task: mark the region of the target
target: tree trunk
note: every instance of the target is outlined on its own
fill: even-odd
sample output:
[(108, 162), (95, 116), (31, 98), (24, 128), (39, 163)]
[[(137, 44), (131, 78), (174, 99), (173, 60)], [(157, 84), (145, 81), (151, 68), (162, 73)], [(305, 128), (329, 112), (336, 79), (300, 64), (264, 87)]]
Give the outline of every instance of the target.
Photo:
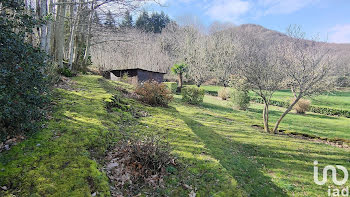
[[(71, 28), (70, 36), (69, 49), (68, 56), (69, 54), (69, 69), (72, 70), (73, 61), (74, 53), (75, 36), (77, 24), (79, 20), (79, 8), (76, 15), (76, 17), (74, 17), (74, 13), (73, 9), (75, 5), (74, 4), (74, 0), (71, 0), (70, 11), (71, 23), (72, 23)], [(80, 6), (79, 7), (80, 9)], [(75, 18), (77, 19), (74, 19)]]
[[(47, 41), (46, 43), (47, 37), (47, 22), (45, 22), (41, 27), (40, 43), (40, 47), (42, 51), (46, 51), (46, 47)], [(43, 19), (47, 14), (47, 0), (41, 0), (40, 3), (40, 17)]]
[(293, 102), (286, 110), (281, 116), (276, 123), (273, 131), (274, 133), (278, 133), (277, 132), (279, 125), (285, 116), (292, 110), (295, 105), (301, 98), (301, 96), (302, 98), (301, 93)]
[[(56, 59), (56, 60), (59, 66), (60, 67), (62, 68), (63, 66), (64, 52), (64, 31), (65, 27), (64, 26), (64, 22), (66, 10), (66, 5), (64, 4), (62, 4), (58, 6), (58, 11), (56, 19), (57, 22), (55, 35)], [(66, 1), (64, 0), (59, 1), (63, 3)]]
[[(74, 46), (75, 41), (74, 37), (75, 39), (76, 26), (76, 22), (74, 22), (74, 24), (72, 26), (70, 38), (69, 47), (69, 69), (72, 70), (73, 60), (74, 55), (74, 51), (75, 47)], [(76, 20), (78, 20), (77, 18)]]
[(179, 73), (178, 76), (178, 86), (176, 92), (179, 93), (180, 93), (183, 85), (182, 77), (182, 73)]
[(266, 102), (264, 105), (263, 113), (264, 129), (265, 131), (269, 133), (270, 132), (269, 127), (269, 106)]
[[(52, 28), (53, 24), (52, 23), (52, 19), (50, 19), (47, 24), (47, 29), (46, 38), (45, 43), (46, 41), (45, 48), (45, 52), (50, 55), (52, 55), (51, 52), (51, 42), (52, 32)], [(50, 2), (48, 8), (48, 13), (51, 14), (53, 13), (53, 0), (50, 0)]]
[(94, 14), (94, 3), (93, 1), (91, 8), (88, 24), (88, 31), (86, 43), (86, 47), (84, 55), (83, 62), (84, 68), (87, 67), (88, 62), (88, 58), (90, 54), (91, 37), (92, 25)]
[(183, 76), (182, 78), (182, 73), (179, 73), (178, 78), (179, 76), (179, 85), (180, 89), (181, 89), (183, 85), (183, 80), (182, 82)]

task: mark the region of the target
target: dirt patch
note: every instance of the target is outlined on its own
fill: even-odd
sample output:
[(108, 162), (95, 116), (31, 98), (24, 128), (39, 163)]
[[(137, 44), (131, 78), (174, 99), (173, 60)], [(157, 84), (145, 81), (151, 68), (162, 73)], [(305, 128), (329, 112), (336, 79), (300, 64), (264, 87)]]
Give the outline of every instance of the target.
[(73, 80), (69, 78), (64, 76), (60, 76), (58, 82), (53, 86), (56, 88), (58, 88), (71, 91), (77, 90), (74, 87), (75, 84), (77, 83), (73, 81)]

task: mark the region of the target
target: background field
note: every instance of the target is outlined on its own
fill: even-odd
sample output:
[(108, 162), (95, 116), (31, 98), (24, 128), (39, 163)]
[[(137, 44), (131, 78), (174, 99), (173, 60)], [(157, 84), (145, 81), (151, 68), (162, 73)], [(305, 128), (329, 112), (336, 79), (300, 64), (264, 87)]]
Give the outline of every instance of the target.
[[(309, 97), (306, 99), (311, 99), (312, 101), (312, 105), (316, 106), (332, 108), (336, 109), (349, 110), (350, 110), (350, 91), (349, 89), (345, 89), (341, 91), (336, 91), (323, 94), (324, 95), (318, 95), (313, 97)], [(273, 100), (285, 101), (288, 102), (293, 96), (290, 90), (282, 90), (275, 92), (273, 96)], [(201, 86), (207, 93), (211, 95), (216, 96), (218, 91), (224, 87), (221, 86)], [(251, 91), (250, 96), (254, 97), (258, 97), (252, 92)], [(195, 86), (193, 85), (186, 85), (189, 86)]]

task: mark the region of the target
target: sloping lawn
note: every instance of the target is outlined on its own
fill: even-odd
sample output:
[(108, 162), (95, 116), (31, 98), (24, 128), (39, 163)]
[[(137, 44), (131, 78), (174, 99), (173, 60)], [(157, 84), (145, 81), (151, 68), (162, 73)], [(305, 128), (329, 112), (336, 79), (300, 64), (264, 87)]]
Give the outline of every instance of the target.
[(229, 174), (235, 178), (245, 193), (250, 196), (326, 196), (328, 187), (316, 185), (313, 181), (313, 163), (316, 159), (321, 166), (340, 164), (350, 169), (349, 153), (349, 149), (343, 149), (319, 143), (297, 139), (285, 136), (278, 136), (265, 133), (251, 127), (251, 119), (255, 119), (250, 112), (246, 112), (234, 111), (217, 100), (217, 98), (208, 96), (202, 106), (198, 107), (182, 104), (179, 100), (173, 105), (180, 114), (178, 117), (184, 120), (191, 129), (203, 142), (208, 150), (208, 154), (212, 155), (215, 159), (219, 160), (221, 165), (227, 170)]
[[(73, 78), (76, 83), (72, 90), (56, 89), (54, 99), (55, 107), (52, 119), (47, 122), (45, 128), (9, 150), (0, 153), (0, 187), (7, 186), (6, 190), (0, 190), (0, 196), (89, 196), (93, 194), (100, 196), (110, 196), (110, 183), (102, 168), (106, 151), (124, 136), (158, 136), (162, 142), (170, 142), (171, 153), (176, 159), (176, 169), (172, 169), (164, 180), (166, 187), (152, 191), (148, 188), (142, 190), (142, 196), (185, 196), (195, 193), (199, 196), (326, 196), (327, 186), (317, 186), (313, 181), (313, 161), (318, 160), (320, 169), (325, 166), (338, 164), (350, 169), (349, 150), (309, 141), (283, 136), (268, 135), (250, 126), (261, 122), (259, 105), (253, 106), (246, 112), (232, 110), (228, 103), (219, 100), (215, 97), (205, 96), (205, 102), (200, 106), (193, 106), (182, 103), (177, 95), (169, 108), (151, 107), (129, 99), (133, 106), (149, 112), (149, 116), (137, 119), (122, 113), (107, 113), (104, 102), (110, 99), (113, 94), (120, 94), (116, 86), (132, 89), (129, 85), (105, 80), (98, 76), (81, 76)], [(305, 122), (297, 127), (291, 122), (296, 130), (305, 126)], [(316, 115), (313, 120), (325, 121)], [(290, 124), (284, 123), (283, 128)]]
[[(225, 195), (240, 196), (241, 193), (234, 178), (228, 174), (226, 169), (222, 167), (218, 160), (207, 154), (203, 154), (207, 151), (202, 141), (187, 127), (183, 120), (166, 114), (174, 112), (173, 108), (155, 108), (144, 106), (137, 102), (133, 101), (134, 106), (151, 111), (152, 115), (148, 125), (132, 118), (130, 116), (116, 113), (107, 113), (104, 101), (110, 99), (113, 94), (121, 94), (116, 89), (116, 85), (131, 88), (127, 85), (105, 80), (98, 76), (80, 76), (72, 79), (76, 82), (72, 90), (56, 89), (53, 100), (56, 104), (54, 108), (53, 118), (46, 123), (46, 128), (29, 137), (23, 142), (6, 151), (0, 153), (0, 187), (6, 186), (6, 190), (0, 189), (0, 196), (90, 196), (94, 193), (98, 196), (110, 196), (110, 184), (106, 174), (102, 171), (103, 159), (108, 148), (123, 137), (121, 133), (130, 133), (141, 136), (161, 135), (168, 136), (164, 140), (173, 142), (173, 154), (178, 156), (177, 162), (179, 166), (165, 179), (167, 188), (161, 188), (156, 191), (157, 195), (186, 196), (191, 192), (204, 195)], [(180, 128), (171, 131), (163, 129), (163, 125), (155, 124), (158, 120), (165, 121), (164, 125), (172, 124)], [(188, 187), (184, 187), (185, 183)]]

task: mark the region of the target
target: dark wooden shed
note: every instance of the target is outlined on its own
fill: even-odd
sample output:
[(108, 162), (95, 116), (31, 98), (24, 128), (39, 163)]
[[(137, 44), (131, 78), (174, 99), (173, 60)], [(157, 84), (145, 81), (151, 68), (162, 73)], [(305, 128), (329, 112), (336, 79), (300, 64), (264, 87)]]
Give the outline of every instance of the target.
[(112, 70), (108, 73), (110, 73), (110, 76), (109, 76), (111, 80), (120, 81), (123, 79), (121, 78), (127, 74), (128, 76), (127, 82), (132, 84), (136, 85), (148, 80), (152, 80), (152, 79), (160, 83), (163, 82), (163, 78), (165, 73), (166, 72), (152, 71), (138, 68), (134, 68), (132, 69), (128, 69)]

